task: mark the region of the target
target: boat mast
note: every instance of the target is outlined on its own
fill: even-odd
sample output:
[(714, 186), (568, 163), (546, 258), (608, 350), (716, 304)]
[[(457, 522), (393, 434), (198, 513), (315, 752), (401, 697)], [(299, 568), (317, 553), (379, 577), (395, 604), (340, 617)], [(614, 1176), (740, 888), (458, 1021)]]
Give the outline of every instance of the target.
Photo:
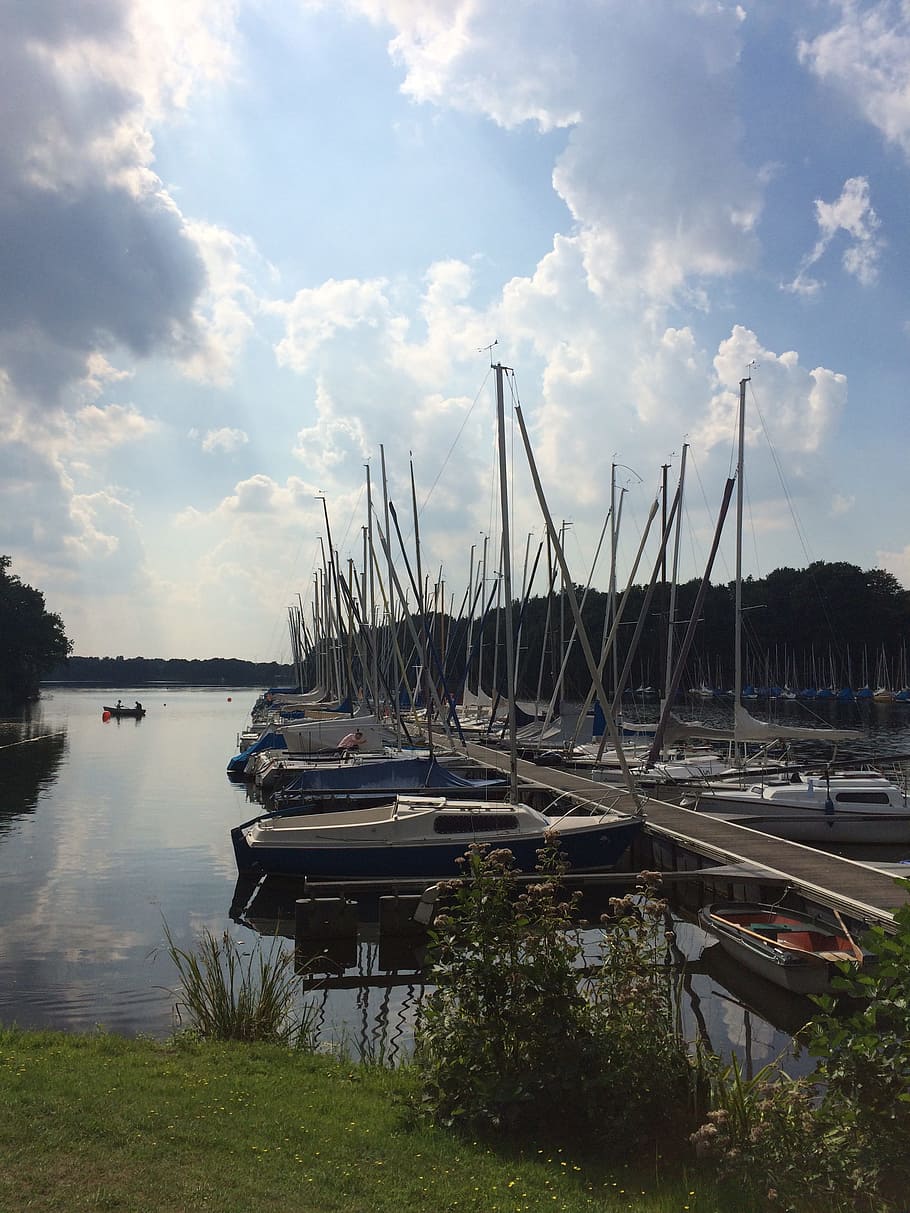
[(365, 585), (369, 590), (368, 598), (369, 606), (368, 626), (373, 639), (370, 679), (374, 713), (379, 719), (380, 711), (379, 686), (379, 639), (377, 613), (374, 563), (372, 557), (374, 543), (373, 528), (373, 511), (370, 466), (368, 462), (365, 466), (366, 475), (367, 519), (365, 565), (364, 575)]
[[(670, 597), (668, 607), (667, 643), (667, 655), (665, 667), (665, 680), (663, 689), (664, 699), (666, 699), (672, 674), (675, 644), (676, 606), (679, 561), (681, 541), (681, 531), (683, 512), (681, 507), (677, 513), (671, 579)], [(684, 490), (686, 461), (688, 446), (685, 442), (682, 446), (679, 479), (679, 488), (681, 500)]]
[(518, 801), (517, 747), (515, 701), (515, 664), (514, 637), (512, 627), (512, 601), (508, 498), (503, 383), (504, 367), (498, 363), (494, 367), (496, 382), (496, 400), (502, 535), (502, 568), (505, 609), (507, 613), (505, 630), (507, 703), (508, 708), (510, 768), (510, 792), (513, 803)]
[(735, 593), (734, 678), (734, 717), (733, 732), (734, 746), (738, 740), (737, 719), (741, 710), (742, 674), (742, 543), (744, 496), (744, 485), (743, 481), (744, 467), (745, 402), (746, 384), (751, 380), (747, 377), (740, 381), (739, 413), (738, 420), (738, 448), (736, 478), (737, 490), (736, 513)]

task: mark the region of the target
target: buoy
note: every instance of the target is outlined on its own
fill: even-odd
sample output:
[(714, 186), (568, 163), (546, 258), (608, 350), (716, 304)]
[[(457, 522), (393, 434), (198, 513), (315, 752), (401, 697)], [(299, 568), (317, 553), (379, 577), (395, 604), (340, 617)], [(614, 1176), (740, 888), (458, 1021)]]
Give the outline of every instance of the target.
[(230, 697), (227, 697), (227, 702), (231, 702), (232, 701), (232, 697), (228, 696)]
[(103, 722), (108, 722), (111, 718), (111, 713), (106, 710), (102, 714), (102, 718)]

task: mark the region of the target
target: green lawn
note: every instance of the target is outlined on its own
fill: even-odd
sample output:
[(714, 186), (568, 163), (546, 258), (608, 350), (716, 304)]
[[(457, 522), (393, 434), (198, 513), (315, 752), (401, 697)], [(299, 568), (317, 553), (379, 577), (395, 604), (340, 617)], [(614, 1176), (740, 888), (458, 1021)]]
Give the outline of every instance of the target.
[(13, 1031), (0, 1031), (0, 1211), (138, 1210), (171, 1213), (207, 1210), (217, 1213), (250, 1213), (262, 1209), (303, 1213), (511, 1213), (544, 1210), (635, 1210), (641, 1213), (707, 1213), (751, 1208), (688, 1176), (678, 1163), (665, 1168), (656, 1158), (613, 1167), (563, 1148), (530, 1146), (521, 1151), (493, 1142), (471, 1142), (414, 1122), (409, 1071), (392, 1071), (264, 1045), (166, 1044), (102, 1034), (87, 1036)]

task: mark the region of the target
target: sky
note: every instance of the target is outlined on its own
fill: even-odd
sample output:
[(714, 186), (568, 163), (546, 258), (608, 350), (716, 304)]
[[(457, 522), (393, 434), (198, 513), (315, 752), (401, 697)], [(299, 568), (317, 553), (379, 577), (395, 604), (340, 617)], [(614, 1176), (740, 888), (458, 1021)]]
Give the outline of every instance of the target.
[[(906, 0), (648, 0), (334, 0), (0, 0), (0, 551), (63, 619), (77, 655), (288, 659), (287, 607), (302, 600), (308, 613), (327, 546), (323, 498), (340, 564), (362, 566), (367, 472), (381, 513), (382, 460), (411, 561), (416, 558), (412, 476), (423, 571), (459, 609), (474, 555), (500, 545), (493, 360), (506, 365), (506, 425), (514, 578), (519, 583), (546, 533), (513, 417), (517, 401), (574, 581), (607, 585), (610, 543), (598, 549), (612, 495), (620, 501), (617, 578), (625, 583), (665, 466), (672, 487), (687, 449), (679, 576), (701, 576), (734, 449), (740, 380), (747, 381), (743, 571), (754, 576), (826, 559), (885, 569), (910, 588), (910, 478), (907, 473), (910, 213), (910, 2)], [(734, 575), (729, 523), (714, 580)]]

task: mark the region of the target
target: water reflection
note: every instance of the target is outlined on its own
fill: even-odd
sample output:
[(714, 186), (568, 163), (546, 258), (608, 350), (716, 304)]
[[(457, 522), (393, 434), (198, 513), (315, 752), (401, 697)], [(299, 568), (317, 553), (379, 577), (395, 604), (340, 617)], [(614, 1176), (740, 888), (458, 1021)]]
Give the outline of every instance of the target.
[(41, 796), (56, 780), (67, 749), (67, 730), (49, 725), (35, 705), (31, 705), (17, 718), (0, 720), (0, 833), (9, 829), (13, 818), (34, 812)]
[[(235, 752), (234, 739), (246, 723), (253, 694), (236, 689), (138, 688), (56, 690), (19, 718), (0, 720), (0, 746), (26, 740), (0, 757), (0, 1023), (88, 1032), (98, 1023), (113, 1031), (168, 1036), (173, 1030), (175, 972), (163, 946), (163, 922), (181, 947), (192, 948), (205, 928), (218, 935), (225, 929), (288, 952), (293, 946), (295, 901), (303, 894), (299, 883), (271, 879), (239, 886), (229, 829), (254, 815), (244, 788), (224, 780), (225, 761)], [(778, 1005), (787, 997), (740, 973), (709, 948), (714, 941), (688, 920), (681, 903), (687, 889), (695, 911), (704, 891), (695, 878), (673, 886), (679, 947), (688, 962), (680, 977), (686, 1038), (707, 1038), (721, 1055), (751, 1056), (758, 1067), (787, 1049), (804, 1012)], [(360, 915), (352, 965), (332, 975), (314, 973), (318, 984), (303, 995), (321, 1006), (324, 1037), (370, 1056), (409, 1049), (424, 984), (411, 940), (400, 955), (395, 938), (378, 931), (378, 902), (372, 912)], [(144, 721), (101, 722), (101, 705), (111, 697), (148, 704)], [(879, 752), (910, 752), (910, 709), (904, 709), (902, 729), (879, 734)]]
[[(414, 1028), (426, 987), (423, 970), (425, 945), (379, 932), (379, 897), (369, 895), (359, 900), (354, 934), (324, 938), (295, 953), (296, 967), (314, 1017), (313, 1026), (320, 1044), (339, 1048), (359, 1059), (392, 1064), (409, 1056), (413, 1046)], [(232, 920), (268, 940), (294, 940), (298, 900), (313, 896), (303, 880), (282, 876), (267, 876), (258, 881), (250, 877), (238, 877), (229, 913)]]
[[(316, 1026), (322, 1045), (340, 1045), (353, 1055), (392, 1062), (409, 1056), (422, 998), (428, 988), (425, 967), (425, 942), (379, 930), (379, 897), (359, 898), (355, 933), (347, 938), (322, 939), (295, 953), (302, 986), (316, 1012)], [(678, 907), (668, 910), (667, 926), (673, 934), (665, 959), (678, 976), (677, 996), (686, 1039), (699, 1041), (723, 1058), (737, 1055), (747, 1076), (779, 1057), (790, 1074), (810, 1072), (814, 1063), (800, 1053), (792, 1038), (811, 1020), (815, 1006), (807, 999), (790, 993), (743, 969)], [(269, 876), (258, 879), (247, 876), (237, 880), (229, 917), (266, 940), (294, 941), (298, 900), (315, 896), (303, 879)], [(600, 929), (590, 928), (581, 931), (584, 961), (591, 966), (598, 963), (603, 936)], [(589, 897), (585, 913), (595, 922), (606, 905), (592, 907)]]
[(712, 981), (712, 994), (750, 1014), (757, 1015), (780, 1034), (795, 1037), (813, 1017), (816, 1007), (808, 997), (792, 993), (745, 969), (717, 943), (704, 948), (699, 963), (700, 968)]

